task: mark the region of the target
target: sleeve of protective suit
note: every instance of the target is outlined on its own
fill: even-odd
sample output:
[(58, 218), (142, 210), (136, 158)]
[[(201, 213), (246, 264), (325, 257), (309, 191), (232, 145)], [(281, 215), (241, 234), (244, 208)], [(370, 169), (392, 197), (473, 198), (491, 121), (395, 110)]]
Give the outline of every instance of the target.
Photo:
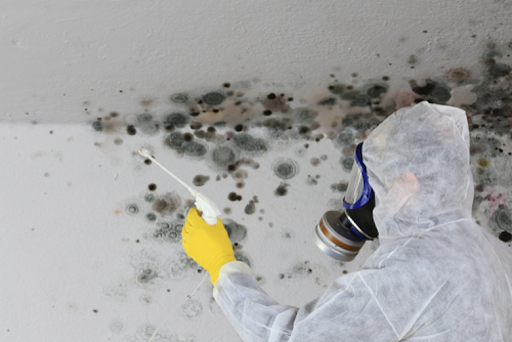
[(215, 285), (214, 296), (218, 304), (242, 338), (244, 342), (267, 341), (271, 342), (286, 341), (391, 341), (396, 340), (397, 336), (380, 309), (379, 304), (371, 294), (359, 273), (350, 274), (342, 277), (335, 281), (321, 297), (300, 308), (279, 304), (268, 295), (259, 287), (248, 266), (241, 262), (236, 261), (225, 264), (221, 269), (219, 277)]

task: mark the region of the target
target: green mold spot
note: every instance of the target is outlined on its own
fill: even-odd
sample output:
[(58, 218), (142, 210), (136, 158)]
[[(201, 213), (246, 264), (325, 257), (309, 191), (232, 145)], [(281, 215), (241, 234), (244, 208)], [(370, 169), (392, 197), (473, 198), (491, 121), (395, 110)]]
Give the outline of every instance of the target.
[(477, 162), (478, 166), (482, 167), (483, 168), (487, 168), (490, 164), (490, 162), (485, 158), (479, 158)]

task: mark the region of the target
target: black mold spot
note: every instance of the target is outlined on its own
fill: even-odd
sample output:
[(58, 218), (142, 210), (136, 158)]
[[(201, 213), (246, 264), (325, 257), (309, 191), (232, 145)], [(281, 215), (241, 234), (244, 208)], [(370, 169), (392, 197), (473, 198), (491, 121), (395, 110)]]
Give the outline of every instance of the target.
[(272, 111), (270, 110), (265, 110), (264, 112), (263, 110), (263, 115), (268, 116), (272, 114)]
[(506, 242), (510, 242), (512, 239), (512, 234), (510, 232), (504, 231), (500, 233), (499, 238), (501, 241)]
[(344, 171), (349, 172), (351, 172), (354, 161), (354, 158), (351, 157), (341, 158), (340, 162)]
[(203, 125), (202, 123), (195, 121), (191, 123), (190, 128), (194, 130), (200, 129)]
[(194, 133), (195, 136), (201, 139), (205, 138), (206, 134), (206, 132), (202, 130), (196, 130)]
[(176, 191), (174, 191), (169, 193), (169, 192), (162, 195), (155, 199), (152, 205), (152, 209), (157, 212), (163, 215), (172, 215), (180, 206), (182, 202), (181, 198)]
[(223, 87), (228, 88), (232, 87), (230, 86), (232, 85), (228, 82), (224, 82), (226, 83), (223, 83)]
[(337, 95), (341, 94), (347, 90), (347, 89), (346, 85), (342, 84), (335, 83), (328, 86), (329, 91), (334, 94), (338, 94)]
[(492, 78), (497, 78), (507, 76), (512, 70), (512, 69), (509, 65), (501, 63), (497, 63), (493, 65), (492, 65), (487, 68), (487, 74)]
[(228, 194), (228, 199), (231, 201), (240, 201), (242, 199), (241, 195), (238, 195), (234, 192), (232, 192)]
[(332, 97), (325, 99), (318, 102), (317, 104), (321, 106), (332, 106), (336, 105), (337, 101), (337, 99), (333, 97)]
[(156, 238), (161, 239), (172, 242), (177, 242), (180, 240), (181, 232), (182, 225), (178, 225), (174, 226), (170, 223), (167, 222), (163, 222), (159, 224), (160, 228), (155, 231), (153, 235), (155, 239)]
[(139, 211), (139, 207), (135, 204), (128, 204), (126, 207), (126, 212), (131, 215), (136, 215)]
[[(205, 156), (208, 150), (207, 146), (204, 143), (196, 141), (191, 141), (183, 144), (183, 151), (187, 156), (199, 158)], [(188, 132), (184, 135), (189, 134)]]
[(236, 222), (229, 219), (225, 220), (224, 225), (229, 237), (232, 244), (238, 243), (244, 239), (246, 237), (247, 233), (247, 228), (244, 226)]
[(240, 133), (233, 139), (235, 146), (239, 148), (240, 150), (250, 152), (257, 152), (266, 151), (267, 147), (265, 143), (262, 139), (256, 138), (246, 133)]
[(270, 99), (275, 99), (276, 97), (275, 93), (271, 93), (267, 95), (267, 98)]
[(190, 121), (190, 117), (187, 115), (183, 113), (177, 112), (167, 115), (164, 119), (164, 124), (171, 125), (172, 125), (179, 128), (183, 128)]
[(414, 55), (410, 55), (408, 59), (408, 63), (411, 64), (416, 64), (418, 61), (417, 57)]
[(239, 124), (234, 127), (235, 131), (240, 132), (243, 130), (243, 125), (241, 124)]
[(190, 133), (185, 133), (183, 137), (184, 137), (184, 141), (187, 142), (189, 142), (193, 140), (194, 136)]
[(332, 183), (330, 187), (333, 192), (345, 192), (348, 186), (348, 184), (344, 183)]
[(178, 93), (170, 96), (170, 100), (175, 103), (185, 103), (189, 100), (189, 96), (187, 94), (183, 93)]
[(431, 95), (437, 102), (447, 102), (451, 97), (451, 89), (446, 86), (442, 85), (438, 85), (432, 90)]
[(387, 92), (389, 87), (387, 84), (382, 84), (378, 83), (370, 86), (366, 89), (366, 93), (369, 97), (373, 99), (375, 98), (379, 98), (381, 94), (383, 94)]
[(142, 270), (140, 274), (137, 277), (137, 281), (144, 284), (149, 282), (155, 278), (158, 277), (158, 273), (154, 270), (150, 269), (144, 269), (146, 270)]
[(229, 165), (233, 165), (236, 161), (237, 157), (237, 153), (231, 148), (227, 146), (217, 146), (212, 152), (212, 160), (214, 164), (224, 169), (227, 169)]
[(149, 159), (145, 159), (144, 162), (146, 165), (151, 165), (152, 163), (153, 162)]
[(149, 212), (151, 213), (147, 213), (145, 216), (148, 221), (152, 222), (156, 221), (157, 217), (155, 213)]
[(504, 230), (512, 231), (512, 213), (508, 208), (508, 207), (503, 205), (494, 213), (490, 220), (497, 226), (497, 228)]
[(95, 131), (101, 132), (103, 130), (102, 123), (100, 121), (96, 121), (92, 123), (92, 126)]
[(256, 209), (254, 204), (250, 203), (248, 204), (247, 204), (244, 210), (245, 213), (249, 215), (253, 214), (254, 213)]
[(427, 83), (423, 86), (419, 86), (415, 80), (413, 80), (409, 81), (409, 85), (410, 84), (413, 91), (414, 92), (419, 95), (425, 96), (426, 95), (430, 95), (435, 88), (437, 84), (438, 83), (431, 80), (432, 79), (428, 79), (424, 81)]
[(282, 183), (282, 184), (277, 187), (274, 193), (277, 196), (284, 196), (286, 195), (288, 191), (287, 188), (287, 184)]
[(366, 121), (360, 120), (359, 120), (352, 126), (358, 131), (366, 131), (370, 129), (372, 125), (372, 124)]
[(157, 188), (156, 184), (152, 183), (148, 185), (148, 189), (151, 191), (157, 190), (155, 189)]
[(115, 118), (119, 116), (119, 113), (117, 112), (112, 112), (108, 115), (110, 115), (110, 117)]
[(203, 94), (202, 100), (208, 105), (216, 106), (221, 104), (226, 98), (227, 97), (223, 94), (219, 92), (211, 92), (204, 95)]
[(232, 213), (232, 209), (228, 207), (227, 207), (223, 209), (224, 213), (228, 215)]
[[(342, 100), (353, 101), (360, 95), (360, 90), (349, 90), (351, 91), (346, 91), (341, 94), (340, 97)], [(346, 88), (349, 89), (350, 86)], [(352, 89), (351, 87), (350, 89)]]
[(278, 160), (274, 163), (273, 170), (277, 177), (281, 178), (282, 179), (289, 179), (293, 178), (297, 173), (298, 175), (299, 170), (298, 166), (296, 162), (290, 159), (281, 159), (279, 160)]
[(180, 150), (184, 142), (184, 137), (182, 133), (180, 132), (173, 132), (168, 134), (167, 134), (165, 138), (164, 139), (164, 144), (171, 148), (172, 149), (176, 150)]
[(208, 176), (200, 175), (196, 175), (193, 179), (193, 184), (196, 186), (202, 186), (208, 181), (210, 177)]
[(303, 135), (308, 133), (312, 130), (309, 127), (305, 126), (300, 126), (298, 130), (299, 134)]
[(128, 125), (126, 130), (127, 130), (128, 135), (135, 135), (137, 131), (136, 130), (134, 126), (132, 125)]
[[(354, 135), (352, 131), (348, 130), (343, 130), (341, 131), (340, 131), (335, 139), (335, 143), (340, 147), (345, 147), (352, 144), (354, 141)], [(344, 121), (344, 125), (347, 126), (345, 122), (346, 118)]]

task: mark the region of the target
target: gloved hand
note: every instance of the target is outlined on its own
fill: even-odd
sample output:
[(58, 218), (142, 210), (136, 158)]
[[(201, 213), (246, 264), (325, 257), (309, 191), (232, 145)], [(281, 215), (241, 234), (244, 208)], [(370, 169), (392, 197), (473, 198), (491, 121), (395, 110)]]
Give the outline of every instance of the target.
[(227, 233), (221, 221), (217, 218), (217, 223), (213, 226), (208, 225), (200, 216), (196, 208), (191, 208), (188, 213), (185, 224), (182, 230), (182, 245), (188, 256), (197, 262), (201, 266), (209, 272), (212, 284), (214, 285), (219, 275), (219, 271), (222, 266), (228, 262), (235, 261), (234, 253)]

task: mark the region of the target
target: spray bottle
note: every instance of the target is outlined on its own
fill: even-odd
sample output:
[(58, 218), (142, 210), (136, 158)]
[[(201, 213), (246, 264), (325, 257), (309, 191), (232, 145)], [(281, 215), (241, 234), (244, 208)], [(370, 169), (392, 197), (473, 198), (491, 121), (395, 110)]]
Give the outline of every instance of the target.
[[(152, 161), (188, 189), (195, 199), (195, 205), (200, 215), (205, 222), (211, 226), (215, 225), (217, 222), (217, 218), (220, 214), (220, 211), (216, 205), (207, 197), (203, 194), (187, 185), (153, 158), (145, 147), (141, 147), (138, 151), (140, 155)], [(159, 330), (163, 325), (188, 299), (192, 298), (195, 293), (206, 279), (208, 274), (206, 273), (202, 280), (192, 293), (189, 294), (186, 299), (177, 306), (171, 312), (162, 322), (153, 333), (149, 341), (151, 342)]]

